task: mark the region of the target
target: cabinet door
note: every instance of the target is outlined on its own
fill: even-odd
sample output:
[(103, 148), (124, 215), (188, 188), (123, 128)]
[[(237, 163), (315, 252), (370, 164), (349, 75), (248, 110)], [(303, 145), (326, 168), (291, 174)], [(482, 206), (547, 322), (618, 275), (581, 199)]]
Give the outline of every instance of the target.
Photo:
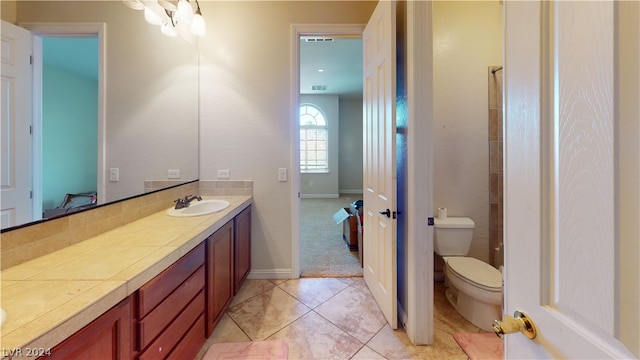
[(234, 253), (235, 259), (234, 290), (234, 294), (238, 292), (239, 289), (249, 273), (251, 268), (251, 208), (248, 207), (235, 217), (235, 249)]
[(131, 299), (127, 298), (51, 350), (51, 356), (43, 357), (47, 359), (131, 359), (132, 355), (132, 347), (131, 343), (132, 333), (132, 318)]
[(206, 261), (207, 271), (206, 285), (207, 293), (207, 336), (211, 334), (215, 325), (219, 320), (233, 296), (233, 255), (234, 225), (233, 221), (230, 221), (213, 234), (207, 240), (207, 257)]

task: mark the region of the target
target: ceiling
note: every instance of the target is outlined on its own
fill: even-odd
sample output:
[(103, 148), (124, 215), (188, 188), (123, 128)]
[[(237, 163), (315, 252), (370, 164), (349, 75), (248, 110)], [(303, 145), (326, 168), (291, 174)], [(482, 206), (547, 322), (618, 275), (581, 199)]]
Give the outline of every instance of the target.
[[(362, 96), (362, 38), (306, 37), (302, 37), (300, 45), (300, 94), (327, 94), (347, 96)], [(321, 88), (314, 91), (314, 86)], [(319, 69), (325, 70), (321, 73)]]

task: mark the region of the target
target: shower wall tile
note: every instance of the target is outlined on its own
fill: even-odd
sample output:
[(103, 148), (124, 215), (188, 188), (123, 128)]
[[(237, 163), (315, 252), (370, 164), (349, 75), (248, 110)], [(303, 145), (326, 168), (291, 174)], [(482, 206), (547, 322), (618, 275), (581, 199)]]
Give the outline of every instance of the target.
[(503, 239), (503, 124), (502, 99), (502, 71), (499, 71), (494, 74), (490, 71), (496, 67), (489, 67), (488, 77), (489, 109), (489, 133), (489, 169), (490, 203), (489, 226), (490, 262), (493, 266), (498, 267), (503, 264), (503, 253), (502, 249)]
[(490, 141), (490, 173), (502, 172), (503, 164), (502, 160), (503, 150), (503, 145), (502, 141)]
[(503, 201), (503, 173), (499, 172), (491, 172), (490, 175), (490, 204), (495, 204)]

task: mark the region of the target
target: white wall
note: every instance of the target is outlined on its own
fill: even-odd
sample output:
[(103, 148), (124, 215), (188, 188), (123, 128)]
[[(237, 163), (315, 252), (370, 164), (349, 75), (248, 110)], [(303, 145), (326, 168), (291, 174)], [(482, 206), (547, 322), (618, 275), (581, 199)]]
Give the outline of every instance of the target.
[(340, 97), (340, 153), (339, 168), (340, 166), (339, 183), (340, 193), (352, 194), (357, 193), (362, 193), (363, 185), (363, 103), (362, 97)]
[(448, 1), (436, 1), (434, 5), (434, 35), (434, 128), (434, 210), (439, 207), (447, 207), (449, 216), (461, 216), (473, 218), (475, 225), (474, 236), (469, 255), (489, 262), (489, 162), (488, 133), (488, 67), (502, 64), (502, 7), (498, 1), (474, 2)]
[(325, 2), (321, 1), (247, 2), (206, 1), (200, 3), (208, 28), (208, 35), (200, 41), (201, 58), (200, 133), (200, 180), (216, 179), (216, 169), (230, 169), (231, 179), (250, 179), (254, 181), (254, 210), (252, 222), (252, 276), (290, 276), (292, 240), (291, 227), (291, 196), (293, 183), (277, 181), (277, 167), (287, 167), (290, 174), (297, 165), (292, 163), (292, 121), (298, 117), (291, 113), (290, 47), (291, 24), (332, 23), (338, 24), (353, 23), (366, 24), (376, 2)]
[(339, 186), (340, 128), (339, 95), (300, 95), (300, 104), (311, 104), (321, 109), (325, 116), (327, 121), (328, 133), (328, 161), (329, 169), (327, 173), (301, 173), (301, 184), (302, 196), (311, 198), (315, 197), (320, 198), (337, 198), (339, 195)]

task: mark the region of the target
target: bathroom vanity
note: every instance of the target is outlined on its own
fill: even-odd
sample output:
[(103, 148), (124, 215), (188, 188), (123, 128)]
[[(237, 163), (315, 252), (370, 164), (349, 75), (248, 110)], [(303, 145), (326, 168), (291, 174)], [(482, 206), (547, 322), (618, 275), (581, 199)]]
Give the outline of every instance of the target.
[(173, 358), (193, 358), (204, 344), (250, 271), (251, 257), (251, 196), (226, 196), (231, 206), (223, 211), (203, 216), (178, 218), (168, 216), (164, 210), (80, 243), (2, 271), (3, 308), (7, 310), (8, 320), (2, 331), (2, 358), (37, 357), (60, 359), (76, 358), (149, 359), (163, 358), (169, 355)]

